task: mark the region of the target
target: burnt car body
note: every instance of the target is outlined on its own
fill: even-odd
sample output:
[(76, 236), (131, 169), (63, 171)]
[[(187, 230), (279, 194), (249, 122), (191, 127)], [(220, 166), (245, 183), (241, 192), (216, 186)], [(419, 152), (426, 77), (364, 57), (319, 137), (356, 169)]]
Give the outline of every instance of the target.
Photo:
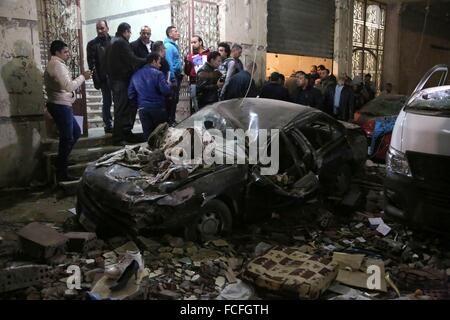
[(354, 114), (354, 122), (360, 126), (366, 133), (368, 141), (368, 154), (369, 158), (379, 161), (385, 161), (390, 144), (393, 129), (397, 118), (402, 108), (407, 100), (407, 96), (403, 95), (381, 95), (369, 102)]
[[(78, 194), (77, 211), (81, 222), (85, 228), (92, 231), (135, 236), (139, 234), (151, 234), (184, 228), (186, 237), (194, 239), (212, 237), (231, 230), (232, 222), (260, 219), (265, 212), (311, 199), (321, 193), (337, 195), (342, 195), (348, 190), (352, 174), (363, 167), (366, 157), (367, 145), (365, 136), (361, 128), (353, 124), (339, 122), (319, 110), (281, 101), (262, 99), (241, 99), (221, 102), (205, 108), (179, 124), (176, 128), (160, 126), (150, 136), (148, 144), (132, 147), (104, 157), (87, 168), (82, 178)], [(279, 129), (279, 173), (268, 177), (261, 174), (263, 164), (221, 164), (192, 166), (174, 165), (166, 155), (177, 148), (175, 129), (192, 129), (198, 121), (204, 126), (202, 130), (214, 128), (223, 132), (227, 129)], [(124, 164), (123, 157), (128, 157), (130, 161)], [(248, 158), (248, 149), (244, 156)]]

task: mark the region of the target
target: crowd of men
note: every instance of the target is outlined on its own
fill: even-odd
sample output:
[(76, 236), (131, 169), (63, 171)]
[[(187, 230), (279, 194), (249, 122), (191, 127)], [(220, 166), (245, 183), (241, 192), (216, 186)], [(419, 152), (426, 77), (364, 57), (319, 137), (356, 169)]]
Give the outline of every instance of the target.
[[(299, 104), (316, 108), (340, 120), (349, 121), (353, 119), (353, 114), (364, 105), (375, 97), (375, 90), (371, 80), (371, 75), (367, 74), (363, 81), (353, 80), (345, 74), (340, 75), (336, 78), (324, 65), (317, 66), (313, 65), (309, 73), (302, 71), (294, 72), (286, 82), (283, 74), (273, 72), (269, 80), (262, 89), (260, 97), (293, 102)], [(385, 89), (392, 91), (392, 84)]]
[[(343, 75), (336, 78), (325, 66), (313, 67), (309, 74), (299, 70), (285, 82), (283, 74), (273, 73), (260, 92), (253, 79), (258, 66), (252, 61), (244, 66), (240, 59), (243, 49), (238, 43), (231, 46), (225, 42), (218, 43), (216, 52), (208, 49), (201, 37), (196, 35), (191, 39), (192, 51), (188, 56), (182, 57), (177, 42), (181, 37), (175, 25), (167, 27), (165, 41), (151, 41), (151, 28), (145, 26), (141, 28), (139, 38), (130, 44), (131, 26), (127, 23), (120, 24), (114, 37), (110, 36), (107, 21), (101, 20), (96, 23), (97, 37), (87, 44), (87, 59), (89, 70), (73, 80), (65, 63), (70, 55), (67, 44), (58, 40), (54, 41), (51, 46), (52, 58), (48, 65), (45, 76), (45, 82), (48, 98), (47, 109), (54, 119), (60, 133), (60, 140), (57, 164), (57, 178), (61, 181), (74, 180), (67, 173), (67, 165), (69, 154), (81, 133), (78, 125), (74, 118), (71, 106), (75, 99), (74, 91), (92, 77), (96, 89), (101, 90), (103, 101), (102, 114), (105, 133), (112, 133), (114, 144), (119, 145), (142, 142), (146, 140), (157, 126), (162, 123), (176, 124), (176, 114), (182, 80), (185, 74), (189, 78), (192, 114), (208, 105), (223, 100), (247, 97), (258, 97), (289, 101), (319, 109), (341, 120), (349, 121), (353, 116), (353, 112), (369, 100), (374, 98), (375, 94), (368, 74), (363, 84), (353, 84), (347, 76)], [(137, 113), (142, 124), (143, 134), (137, 135), (132, 132)], [(111, 114), (111, 106), (114, 101), (114, 118)]]

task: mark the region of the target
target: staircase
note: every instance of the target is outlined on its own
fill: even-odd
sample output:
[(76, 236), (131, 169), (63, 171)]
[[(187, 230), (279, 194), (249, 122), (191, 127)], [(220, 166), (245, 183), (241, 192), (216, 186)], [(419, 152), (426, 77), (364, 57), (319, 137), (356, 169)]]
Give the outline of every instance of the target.
[[(95, 89), (92, 79), (85, 82), (86, 84), (87, 111), (88, 119), (88, 125), (89, 129), (94, 128), (103, 128), (102, 109), (102, 97), (101, 90)], [(137, 113), (135, 125), (140, 125), (140, 119)], [(113, 110), (114, 110), (112, 105), (111, 110), (112, 117), (114, 113)]]
[[(122, 148), (122, 147), (112, 145), (112, 135), (105, 135), (103, 128), (89, 130), (90, 137), (83, 137), (79, 139), (69, 157), (69, 166), (68, 171), (70, 175), (81, 178), (85, 170), (89, 163), (94, 162), (99, 158), (106, 154), (114, 152)], [(50, 185), (59, 186), (61, 191), (64, 196), (75, 195), (79, 181), (71, 182), (67, 182), (57, 184), (56, 177), (56, 171), (55, 166), (59, 143), (58, 139), (48, 139), (42, 143), (45, 149), (44, 155), (46, 165), (47, 181)]]
[[(102, 115), (102, 98), (101, 91), (95, 89), (91, 80), (86, 83), (87, 101), (87, 108), (89, 128), (89, 136), (80, 138), (71, 153), (69, 159), (69, 166), (68, 171), (70, 175), (81, 178), (87, 166), (104, 155), (114, 152), (123, 148), (123, 147), (112, 145), (112, 134), (104, 134)], [(43, 143), (45, 161), (46, 167), (47, 181), (49, 185), (58, 186), (61, 197), (75, 195), (79, 181), (64, 183), (57, 183), (55, 166), (58, 149), (59, 140), (48, 138), (41, 143)], [(180, 102), (177, 109), (177, 120), (181, 121), (189, 116), (189, 88), (183, 84), (180, 96)], [(133, 132), (138, 133), (142, 131), (139, 119), (137, 119)]]

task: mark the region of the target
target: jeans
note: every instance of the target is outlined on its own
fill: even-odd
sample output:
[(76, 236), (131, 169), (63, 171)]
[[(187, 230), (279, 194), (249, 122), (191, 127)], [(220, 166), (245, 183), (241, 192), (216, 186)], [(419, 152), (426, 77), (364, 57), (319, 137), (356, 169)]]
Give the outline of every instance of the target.
[(191, 84), (190, 87), (191, 103), (191, 107), (192, 105), (191, 111), (196, 112), (200, 111), (199, 110), (199, 108), (197, 96), (197, 85), (195, 84)]
[(68, 159), (73, 147), (81, 135), (81, 130), (73, 115), (73, 109), (69, 106), (47, 103), (47, 109), (54, 120), (59, 132), (59, 143), (58, 154), (56, 162), (56, 172), (58, 178), (66, 178), (67, 176)]
[(104, 125), (106, 129), (111, 129), (112, 127), (112, 118), (111, 114), (112, 98), (112, 91), (110, 86), (106, 81), (102, 84), (101, 88), (103, 104), (102, 109), (102, 114)]
[(182, 79), (181, 77), (171, 82), (172, 88), (172, 93), (170, 102), (169, 107), (170, 110), (169, 115), (169, 122), (170, 124), (174, 123), (176, 119), (176, 115), (177, 105), (179, 101), (179, 99), (181, 84)]
[(124, 81), (115, 81), (111, 81), (112, 87), (114, 106), (114, 117), (113, 140), (118, 141), (124, 140), (125, 136), (131, 132), (133, 124), (129, 123), (132, 116), (133, 108), (128, 98), (128, 82)]
[(144, 135), (144, 139), (147, 140), (155, 128), (159, 125), (168, 121), (168, 115), (166, 109), (163, 107), (156, 107), (149, 108), (139, 108), (139, 117), (142, 124), (143, 131)]

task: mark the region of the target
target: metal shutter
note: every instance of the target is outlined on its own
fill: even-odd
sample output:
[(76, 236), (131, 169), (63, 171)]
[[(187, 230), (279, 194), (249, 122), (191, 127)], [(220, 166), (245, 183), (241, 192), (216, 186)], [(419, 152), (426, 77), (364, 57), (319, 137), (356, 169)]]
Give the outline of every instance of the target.
[(268, 0), (268, 52), (329, 58), (333, 58), (334, 38), (335, 12), (335, 0)]

